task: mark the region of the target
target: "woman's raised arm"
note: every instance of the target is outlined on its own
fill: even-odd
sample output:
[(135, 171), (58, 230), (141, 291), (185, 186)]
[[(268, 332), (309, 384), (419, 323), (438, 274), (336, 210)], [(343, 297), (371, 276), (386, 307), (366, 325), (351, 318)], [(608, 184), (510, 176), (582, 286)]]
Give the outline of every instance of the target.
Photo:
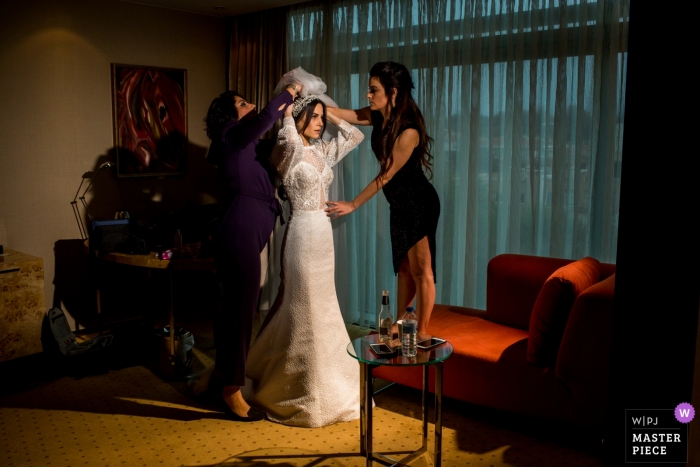
[(258, 139), (266, 132), (271, 129), (275, 122), (282, 116), (285, 109), (293, 103), (296, 92), (290, 89), (286, 89), (270, 101), (261, 112), (250, 118), (244, 119), (236, 122), (224, 131), (223, 137), (226, 142), (232, 146), (244, 147)]
[(293, 105), (289, 105), (285, 110), (282, 128), (278, 132), (277, 140), (272, 150), (270, 161), (272, 165), (275, 169), (279, 178), (283, 180), (291, 168), (297, 165), (303, 158), (303, 143), (297, 131), (295, 123), (292, 115)]
[(327, 116), (330, 121), (335, 124), (334, 120), (344, 120), (353, 125), (360, 125), (367, 126), (371, 124), (371, 119), (370, 108), (368, 107), (355, 110), (347, 109), (343, 109), (332, 107), (327, 107)]

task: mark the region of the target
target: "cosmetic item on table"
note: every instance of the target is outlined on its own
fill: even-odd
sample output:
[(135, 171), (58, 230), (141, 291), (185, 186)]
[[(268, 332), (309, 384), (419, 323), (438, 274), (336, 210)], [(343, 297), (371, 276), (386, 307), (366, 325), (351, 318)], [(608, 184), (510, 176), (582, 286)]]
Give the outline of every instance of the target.
[(172, 259), (173, 251), (171, 250), (165, 250), (159, 253), (156, 253), (156, 257), (163, 260), (168, 260)]

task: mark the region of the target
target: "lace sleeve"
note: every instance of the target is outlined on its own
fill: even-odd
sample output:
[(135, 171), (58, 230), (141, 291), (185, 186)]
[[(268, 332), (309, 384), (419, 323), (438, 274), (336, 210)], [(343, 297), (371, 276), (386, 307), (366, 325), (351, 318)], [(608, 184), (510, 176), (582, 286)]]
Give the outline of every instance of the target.
[(276, 170), (278, 177), (282, 180), (284, 180), (289, 171), (303, 159), (303, 145), (296, 128), (293, 117), (285, 117), (283, 121), (283, 127), (279, 130), (277, 140), (271, 155), (271, 161), (272, 165)]
[(341, 119), (338, 126), (338, 136), (329, 142), (322, 144), (324, 156), (328, 164), (332, 167), (342, 160), (345, 156), (362, 142), (364, 138), (364, 134), (356, 127)]

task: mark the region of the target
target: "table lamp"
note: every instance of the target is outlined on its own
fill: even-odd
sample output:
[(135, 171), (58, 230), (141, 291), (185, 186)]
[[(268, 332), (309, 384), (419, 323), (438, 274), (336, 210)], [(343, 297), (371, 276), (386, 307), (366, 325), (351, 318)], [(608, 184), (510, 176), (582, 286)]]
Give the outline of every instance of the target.
[[(77, 205), (77, 200), (79, 199), (86, 211), (91, 222), (95, 220), (85, 200), (85, 196), (87, 192), (99, 173), (104, 169), (112, 168), (116, 165), (112, 162), (107, 162), (102, 164), (94, 174), (90, 171), (86, 172), (82, 175), (82, 179), (73, 201), (71, 203), (78, 224), (82, 239), (87, 239), (88, 235), (87, 230), (81, 218), (78, 206)], [(80, 197), (78, 197), (82, 185), (87, 178), (90, 178), (90, 182)]]

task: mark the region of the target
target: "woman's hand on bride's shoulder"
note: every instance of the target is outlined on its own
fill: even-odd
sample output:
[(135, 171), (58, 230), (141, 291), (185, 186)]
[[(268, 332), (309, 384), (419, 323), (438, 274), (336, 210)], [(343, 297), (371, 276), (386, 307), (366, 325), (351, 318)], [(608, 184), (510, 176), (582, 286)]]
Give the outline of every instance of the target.
[(335, 218), (345, 215), (349, 214), (357, 208), (351, 202), (343, 201), (326, 201), (327, 208), (323, 211), (325, 211), (328, 217)]

